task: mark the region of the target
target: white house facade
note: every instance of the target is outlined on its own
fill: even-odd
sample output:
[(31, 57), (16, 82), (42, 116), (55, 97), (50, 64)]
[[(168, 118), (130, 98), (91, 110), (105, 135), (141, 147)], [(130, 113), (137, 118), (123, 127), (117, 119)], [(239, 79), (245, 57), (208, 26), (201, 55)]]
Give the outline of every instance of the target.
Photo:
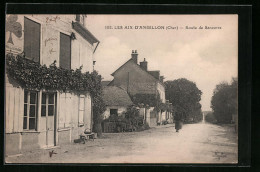
[[(25, 89), (11, 83), (6, 73), (5, 78), (5, 150), (7, 155), (17, 154), (27, 150), (31, 150), (39, 148), (51, 147), (65, 143), (69, 143), (79, 136), (83, 129), (87, 129), (92, 130), (92, 99), (89, 93), (78, 95), (71, 93), (65, 92)], [(99, 42), (86, 28), (86, 15), (6, 15), (6, 53), (16, 54), (25, 53), (25, 57), (38, 63), (48, 66), (56, 62), (56, 66), (66, 69), (76, 69), (82, 67), (82, 72), (93, 72), (93, 55), (97, 47)]]

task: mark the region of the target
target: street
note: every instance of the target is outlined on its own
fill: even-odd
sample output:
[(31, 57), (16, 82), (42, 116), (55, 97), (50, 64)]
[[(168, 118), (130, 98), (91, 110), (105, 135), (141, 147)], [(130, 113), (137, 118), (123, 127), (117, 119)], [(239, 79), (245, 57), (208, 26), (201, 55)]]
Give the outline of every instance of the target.
[[(54, 149), (41, 149), (33, 152), (28, 152), (24, 153), (20, 156), (6, 158), (6, 163), (237, 163), (237, 136), (234, 131), (234, 127), (227, 125), (220, 126), (206, 123), (199, 123), (197, 124), (185, 124), (179, 132), (175, 132), (173, 124), (158, 126), (145, 131), (139, 132), (115, 133), (103, 133), (104, 137), (101, 139), (97, 139), (94, 141), (87, 141), (86, 144), (73, 143), (61, 146)], [(50, 157), (48, 152), (54, 150), (54, 154)]]

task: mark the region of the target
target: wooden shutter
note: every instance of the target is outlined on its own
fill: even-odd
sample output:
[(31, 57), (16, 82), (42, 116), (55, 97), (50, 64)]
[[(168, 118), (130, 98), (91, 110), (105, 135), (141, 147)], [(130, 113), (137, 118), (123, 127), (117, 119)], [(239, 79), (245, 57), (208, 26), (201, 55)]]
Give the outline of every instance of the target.
[(24, 19), (24, 50), (26, 58), (30, 59), (36, 62), (39, 62), (40, 58), (40, 31), (41, 27), (40, 24), (33, 21), (29, 19), (25, 18)]
[(71, 41), (70, 36), (66, 35), (62, 33), (60, 33), (60, 67), (64, 68), (65, 69), (71, 69)]
[(85, 104), (85, 96), (84, 95), (80, 95), (79, 104), (79, 113), (78, 122), (79, 126), (84, 124), (84, 118)]

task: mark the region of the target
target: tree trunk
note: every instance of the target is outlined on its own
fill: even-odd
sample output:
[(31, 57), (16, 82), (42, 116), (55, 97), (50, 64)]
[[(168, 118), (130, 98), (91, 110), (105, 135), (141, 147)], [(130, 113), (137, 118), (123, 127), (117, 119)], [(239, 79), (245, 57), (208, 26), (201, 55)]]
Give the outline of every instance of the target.
[(94, 122), (93, 131), (97, 133), (97, 137), (100, 137), (98, 138), (102, 137), (102, 130), (101, 121), (100, 123), (96, 123), (96, 125)]

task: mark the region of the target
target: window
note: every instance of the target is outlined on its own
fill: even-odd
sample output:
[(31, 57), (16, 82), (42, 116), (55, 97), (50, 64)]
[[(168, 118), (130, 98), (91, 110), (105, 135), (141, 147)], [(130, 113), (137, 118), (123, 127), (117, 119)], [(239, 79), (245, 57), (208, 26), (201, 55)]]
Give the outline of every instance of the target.
[(24, 111), (23, 128), (25, 130), (36, 130), (37, 124), (37, 103), (38, 105), (37, 96), (37, 92), (31, 91), (24, 90)]
[(110, 116), (118, 116), (118, 109), (110, 109)]
[(24, 18), (24, 50), (26, 58), (27, 58), (36, 62), (39, 62), (40, 58), (40, 30), (41, 28), (40, 24), (28, 19), (29, 18)]
[(56, 98), (55, 93), (51, 93), (43, 92), (42, 95), (41, 113), (41, 117), (45, 117), (46, 115), (49, 116), (54, 116), (56, 111), (55, 108), (57, 107), (55, 106)]
[(60, 33), (60, 67), (66, 69), (71, 69), (71, 41), (70, 36), (66, 35), (62, 33)]

